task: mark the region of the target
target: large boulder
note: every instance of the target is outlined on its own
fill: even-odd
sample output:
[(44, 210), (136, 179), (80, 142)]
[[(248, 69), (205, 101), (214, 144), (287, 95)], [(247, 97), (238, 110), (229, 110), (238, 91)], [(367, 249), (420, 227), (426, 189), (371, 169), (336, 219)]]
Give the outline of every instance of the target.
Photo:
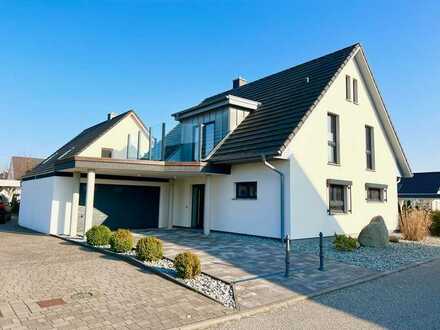
[(384, 220), (381, 216), (377, 216), (372, 219), (368, 225), (363, 228), (358, 237), (358, 240), (361, 246), (382, 248), (388, 245), (389, 239), (389, 233), (385, 224)]

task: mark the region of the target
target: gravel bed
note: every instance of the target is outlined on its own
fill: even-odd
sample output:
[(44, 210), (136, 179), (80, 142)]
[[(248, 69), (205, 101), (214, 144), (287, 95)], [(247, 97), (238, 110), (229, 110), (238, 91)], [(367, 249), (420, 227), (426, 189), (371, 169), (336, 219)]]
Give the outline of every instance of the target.
[[(362, 247), (352, 252), (344, 252), (335, 250), (332, 243), (334, 238), (324, 238), (324, 256), (334, 260), (378, 271), (385, 271), (394, 270), (416, 262), (426, 261), (440, 256), (440, 237), (429, 237), (420, 242), (415, 242), (402, 240), (398, 243), (390, 243), (386, 248), (376, 248)], [(293, 252), (319, 254), (319, 239), (307, 239), (292, 242), (291, 247)]]
[(146, 265), (153, 267), (173, 277), (198, 291), (199, 291), (211, 297), (220, 302), (225, 306), (231, 308), (235, 308), (235, 304), (232, 287), (228, 284), (219, 280), (213, 278), (204, 274), (200, 274), (193, 279), (183, 279), (177, 278), (176, 272), (172, 261), (167, 259), (162, 259), (155, 262), (145, 262)]

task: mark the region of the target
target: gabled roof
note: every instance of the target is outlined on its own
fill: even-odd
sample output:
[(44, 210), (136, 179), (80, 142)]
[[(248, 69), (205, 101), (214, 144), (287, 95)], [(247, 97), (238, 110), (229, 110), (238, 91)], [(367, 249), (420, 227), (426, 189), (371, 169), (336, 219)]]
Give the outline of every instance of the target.
[(331, 81), (360, 45), (356, 44), (335, 52), (252, 82), (206, 99), (202, 103), (208, 103), (222, 95), (228, 94), (256, 101), (261, 103), (259, 109), (249, 114), (228, 137), (210, 160), (214, 162), (224, 162), (243, 161), (253, 159), (260, 159), (262, 154), (269, 156), (280, 156), (291, 137), (292, 132), (300, 125), (310, 108), (316, 104), (322, 94), (328, 87)]
[(414, 173), (414, 176), (410, 178), (402, 178), (398, 186), (398, 193), (399, 197), (418, 198), (440, 198), (440, 172), (422, 172), (420, 173)]
[(8, 175), (8, 179), (15, 180), (20, 180), (27, 172), (31, 170), (43, 161), (44, 160), (40, 158), (24, 157), (16, 156), (12, 156), (11, 158), (10, 167)]
[(371, 90), (375, 103), (378, 108), (399, 167), (403, 176), (411, 176), (411, 170), (378, 89), (370, 70), (361, 47), (358, 43), (321, 57), (244, 85), (236, 89), (232, 89), (204, 100), (198, 107), (210, 103), (223, 95), (232, 95), (262, 103), (256, 111), (251, 112), (225, 140), (209, 160), (215, 163), (232, 163), (260, 159), (263, 154), (269, 157), (281, 156), (284, 150), (328, 89), (348, 61), (358, 54)]
[(130, 114), (134, 114), (138, 118), (134, 111), (130, 110), (110, 119), (88, 128), (83, 131), (56, 151), (42, 162), (30, 172), (26, 176), (33, 176), (53, 171), (55, 163), (58, 161), (72, 157), (77, 155), (92, 143)]

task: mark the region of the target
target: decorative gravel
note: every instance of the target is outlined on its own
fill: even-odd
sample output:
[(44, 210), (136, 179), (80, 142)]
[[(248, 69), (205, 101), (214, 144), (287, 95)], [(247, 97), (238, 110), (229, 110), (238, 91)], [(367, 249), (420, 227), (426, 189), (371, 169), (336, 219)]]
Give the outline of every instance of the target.
[[(427, 237), (424, 241), (416, 242), (402, 240), (398, 243), (389, 243), (387, 247), (383, 248), (376, 248), (362, 247), (352, 252), (346, 252), (338, 251), (334, 248), (332, 243), (334, 238), (324, 238), (324, 256), (334, 260), (378, 271), (387, 271), (397, 269), (409, 264), (429, 260), (440, 256), (440, 237)], [(292, 242), (291, 246), (293, 253), (296, 252), (319, 254), (319, 239), (307, 239)]]
[(235, 304), (232, 287), (228, 284), (204, 274), (200, 274), (193, 279), (182, 279), (177, 277), (173, 262), (167, 259), (162, 259), (155, 262), (145, 262), (148, 266), (153, 267), (167, 274), (172, 276), (178, 280), (183, 282), (187, 285), (211, 297), (220, 302), (225, 306), (230, 308), (234, 308)]

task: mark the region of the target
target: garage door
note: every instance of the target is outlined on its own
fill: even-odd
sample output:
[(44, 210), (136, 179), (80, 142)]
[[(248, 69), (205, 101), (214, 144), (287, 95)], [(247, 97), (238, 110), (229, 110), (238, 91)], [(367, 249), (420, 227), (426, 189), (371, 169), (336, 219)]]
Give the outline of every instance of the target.
[[(158, 223), (159, 211), (160, 187), (144, 186), (135, 186), (96, 184), (95, 187), (93, 224), (103, 224), (107, 226), (112, 230), (120, 228), (138, 229), (149, 228), (158, 228)], [(80, 184), (80, 205), (85, 207), (86, 193), (86, 184)]]

